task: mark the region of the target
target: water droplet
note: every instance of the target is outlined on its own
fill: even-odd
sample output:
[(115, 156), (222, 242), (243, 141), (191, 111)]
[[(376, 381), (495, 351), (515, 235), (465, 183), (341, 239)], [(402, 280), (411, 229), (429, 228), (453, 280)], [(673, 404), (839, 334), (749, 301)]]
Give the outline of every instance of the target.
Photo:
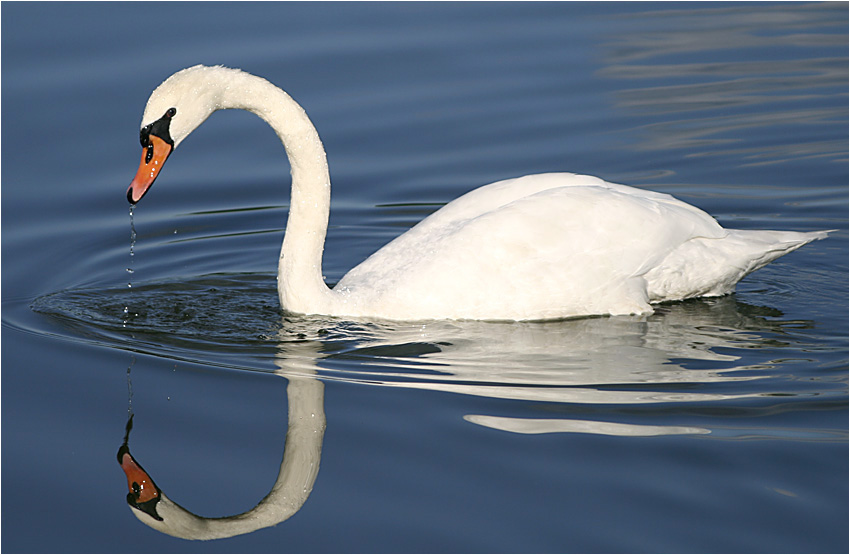
[[(132, 405), (132, 400), (133, 394), (131, 376), (131, 370), (134, 365), (136, 360), (134, 356), (133, 356), (129, 365), (126, 372), (128, 392), (128, 414), (131, 418), (133, 414)], [(127, 433), (129, 436), (129, 428)], [(127, 440), (125, 437), (125, 443)], [(128, 423), (128, 428), (130, 425)]]
[[(130, 265), (126, 269), (127, 274), (132, 276), (134, 272), (133, 268), (134, 252), (135, 244), (137, 236), (134, 224), (134, 205), (131, 204), (129, 208), (130, 226), (130, 244), (129, 248), (130, 260)], [(129, 306), (125, 306), (124, 311), (124, 316), (123, 327), (127, 327), (128, 318), (130, 317)], [(132, 289), (132, 282), (128, 280), (127, 286), (128, 290)]]

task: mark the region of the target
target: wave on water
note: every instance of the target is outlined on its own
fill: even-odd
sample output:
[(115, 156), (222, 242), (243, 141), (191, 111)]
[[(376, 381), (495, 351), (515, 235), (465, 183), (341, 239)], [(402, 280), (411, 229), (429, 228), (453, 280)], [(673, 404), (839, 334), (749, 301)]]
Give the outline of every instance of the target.
[[(734, 295), (660, 305), (650, 317), (596, 317), (547, 322), (481, 322), (471, 321), (365, 322), (335, 318), (286, 315), (278, 307), (275, 276), (264, 274), (213, 274), (185, 280), (134, 284), (132, 288), (65, 290), (35, 299), (31, 308), (59, 326), (60, 334), (110, 348), (233, 369), (276, 373), (285, 377), (312, 374), (324, 380), (387, 387), (402, 387), (491, 398), (569, 406), (601, 407), (604, 420), (566, 418), (518, 419), (502, 415), (469, 414), (466, 421), (517, 433), (575, 432), (626, 435), (709, 434), (712, 424), (693, 425), (690, 410), (724, 402), (727, 413), (761, 409), (741, 402), (785, 395), (791, 403), (796, 395), (783, 390), (779, 369), (785, 363), (764, 358), (778, 348), (803, 349), (811, 322), (785, 321), (777, 310), (740, 303)], [(610, 420), (612, 414), (625, 411), (620, 422)], [(665, 417), (650, 407), (664, 407)]]

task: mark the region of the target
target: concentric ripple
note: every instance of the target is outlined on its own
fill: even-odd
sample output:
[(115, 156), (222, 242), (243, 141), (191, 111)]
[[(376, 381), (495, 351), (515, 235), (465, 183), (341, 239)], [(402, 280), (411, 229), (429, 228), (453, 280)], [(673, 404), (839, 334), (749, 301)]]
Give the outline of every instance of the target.
[[(583, 406), (598, 412), (601, 419), (554, 418), (517, 418), (503, 414), (468, 414), (467, 422), (517, 433), (592, 433), (623, 435), (707, 434), (714, 426), (710, 419), (695, 427), (691, 413), (721, 403), (727, 413), (743, 414), (761, 410), (758, 399), (796, 401), (785, 389), (779, 368), (794, 361), (761, 360), (753, 355), (765, 346), (768, 353), (787, 345), (794, 352), (804, 347), (806, 322), (781, 320), (777, 310), (738, 303), (734, 296), (660, 305), (651, 317), (586, 318), (551, 322), (480, 322), (470, 321), (370, 322), (282, 314), (277, 304), (275, 276), (264, 274), (213, 274), (184, 280), (141, 283), (129, 288), (65, 290), (35, 299), (31, 309), (53, 321), (68, 336), (117, 349), (235, 369), (278, 373), (285, 376), (312, 374), (324, 380), (385, 387), (401, 387), (495, 399), (540, 403), (557, 407)], [(662, 418), (654, 407), (666, 407)], [(610, 420), (619, 413), (620, 422)]]

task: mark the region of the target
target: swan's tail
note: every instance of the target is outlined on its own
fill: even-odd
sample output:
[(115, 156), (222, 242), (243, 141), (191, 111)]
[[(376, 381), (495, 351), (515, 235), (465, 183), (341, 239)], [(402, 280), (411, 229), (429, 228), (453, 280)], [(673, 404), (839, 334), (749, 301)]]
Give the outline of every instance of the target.
[(729, 237), (723, 241), (738, 251), (743, 259), (738, 263), (745, 271), (738, 279), (762, 267), (776, 259), (797, 249), (813, 241), (826, 238), (830, 232), (835, 230), (808, 232), (775, 231), (769, 230), (729, 230)]
[(728, 236), (719, 239), (700, 238), (692, 239), (673, 252), (657, 267), (646, 274), (650, 301), (657, 302), (703, 296), (718, 296), (734, 292), (736, 283), (749, 274), (778, 258), (795, 250), (815, 240), (826, 238), (831, 231), (797, 232), (762, 230), (728, 230)]

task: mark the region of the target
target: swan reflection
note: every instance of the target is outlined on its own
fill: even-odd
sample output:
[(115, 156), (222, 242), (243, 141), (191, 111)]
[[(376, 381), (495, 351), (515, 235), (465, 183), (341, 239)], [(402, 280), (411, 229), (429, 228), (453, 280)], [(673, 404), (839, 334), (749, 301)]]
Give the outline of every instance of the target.
[[(554, 322), (496, 323), (449, 321), (404, 324), (395, 322), (356, 322), (327, 318), (285, 318), (276, 338), (275, 374), (288, 380), (289, 427), (279, 474), (271, 491), (253, 510), (219, 519), (197, 516), (170, 499), (131, 455), (127, 437), (117, 456), (127, 476), (131, 510), (143, 523), (166, 534), (187, 539), (214, 539), (247, 533), (282, 522), (298, 511), (310, 495), (318, 473), (325, 427), (324, 382), (342, 381), (374, 386), (421, 389), (494, 399), (555, 404), (563, 418), (518, 418), (506, 413), (515, 406), (505, 402), (494, 414), (465, 414), (466, 423), (518, 434), (579, 433), (621, 436), (698, 435), (712, 434), (712, 420), (703, 413), (707, 405), (772, 395), (771, 370), (783, 362), (767, 360), (753, 365), (753, 352), (768, 344), (773, 348), (797, 340), (784, 328), (803, 329), (811, 323), (778, 321), (778, 312), (737, 302), (734, 296), (663, 305), (650, 317), (591, 318)], [(744, 350), (749, 363), (739, 364)], [(606, 405), (595, 412), (588, 407)]]
[[(733, 382), (753, 382), (767, 378), (770, 365), (736, 365), (736, 350), (757, 348), (766, 341), (764, 331), (774, 328), (781, 333), (781, 323), (771, 322), (757, 314), (760, 309), (737, 303), (733, 296), (662, 306), (652, 317), (593, 318), (541, 323), (432, 322), (424, 325), (374, 327), (372, 339), (345, 354), (346, 366), (338, 372), (329, 358), (322, 373), (327, 378), (384, 386), (432, 390), (492, 398), (552, 403), (630, 407), (663, 403), (707, 403), (762, 396), (766, 393), (758, 387), (728, 386)], [(574, 432), (622, 435), (697, 434), (709, 433), (709, 429), (686, 426), (637, 426), (633, 424), (568, 420), (531, 420), (507, 419), (501, 416), (466, 415), (468, 422), (519, 433)], [(352, 369), (351, 355), (366, 356), (361, 367)]]
[(284, 453), (277, 478), (270, 492), (252, 509), (240, 514), (218, 518), (202, 517), (189, 511), (168, 497), (133, 457), (129, 449), (129, 436), (132, 425), (132, 416), (127, 425), (127, 434), (118, 454), (118, 460), (127, 477), (129, 491), (127, 501), (134, 515), (145, 524), (163, 533), (183, 539), (202, 540), (225, 538), (247, 533), (278, 524), (295, 514), (309, 497), (318, 474), (323, 440), (326, 423), (324, 409), (324, 384), (310, 375), (314, 369), (311, 358), (309, 363), (302, 366), (292, 359), (291, 364), (300, 375), (288, 378), (287, 394), (289, 411)]
[[(635, 425), (634, 408), (644, 406), (647, 414), (657, 404), (674, 404), (681, 407), (754, 398), (772, 394), (758, 383), (771, 377), (772, 361), (752, 365), (752, 352), (766, 345), (781, 346), (786, 322), (766, 318), (780, 316), (778, 311), (737, 302), (734, 295), (659, 306), (655, 316), (588, 318), (550, 322), (521, 322), (433, 321), (425, 323), (346, 323), (323, 320), (298, 319), (288, 323), (287, 333), (299, 338), (309, 335), (310, 327), (322, 329), (326, 353), (320, 362), (322, 378), (385, 387), (412, 388), (497, 399), (570, 405), (604, 405), (631, 410), (630, 423), (568, 419), (520, 419), (497, 415), (465, 415), (466, 422), (517, 433), (569, 432), (629, 436), (711, 433), (708, 427), (684, 426), (676, 422), (665, 425)], [(738, 364), (745, 349), (749, 363)], [(797, 330), (811, 324), (793, 322)]]

